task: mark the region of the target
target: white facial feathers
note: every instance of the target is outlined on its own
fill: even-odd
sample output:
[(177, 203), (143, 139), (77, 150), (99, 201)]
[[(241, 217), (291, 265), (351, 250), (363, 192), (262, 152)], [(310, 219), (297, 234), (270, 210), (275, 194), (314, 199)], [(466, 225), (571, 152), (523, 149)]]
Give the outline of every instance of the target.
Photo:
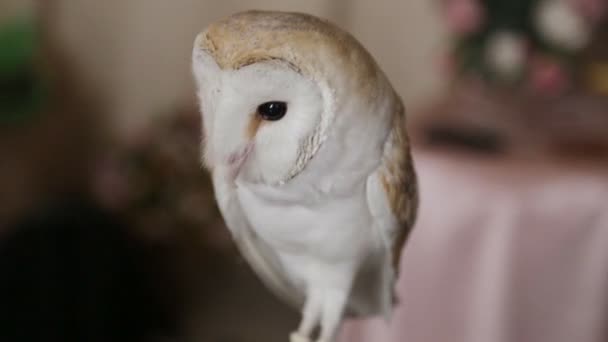
[[(210, 167), (217, 163), (229, 163), (232, 155), (254, 145), (240, 171), (252, 180), (268, 183), (279, 183), (289, 178), (298, 167), (302, 168), (304, 163), (312, 154), (305, 145), (320, 138), (312, 136), (318, 133), (324, 108), (323, 101), (319, 88), (311, 81), (280, 61), (266, 61), (246, 66), (236, 70), (221, 70), (210, 65), (206, 56), (196, 57), (195, 51), (194, 68), (198, 85), (205, 136), (205, 164)], [(287, 106), (287, 113), (280, 121), (267, 121), (262, 119), (257, 111), (260, 105), (273, 101), (284, 102)]]
[[(238, 171), (249, 180), (271, 184), (281, 184), (300, 174), (325, 143), (334, 124), (335, 116), (373, 115), (378, 89), (383, 89), (386, 79), (366, 50), (351, 36), (326, 22), (310, 16), (292, 13), (272, 13), (252, 11), (235, 15), (215, 23), (197, 37), (194, 48), (193, 60), (205, 130), (205, 162), (208, 167), (231, 160), (252, 146)], [(280, 101), (287, 104), (287, 113), (283, 119), (276, 121), (260, 120), (256, 115), (257, 107), (268, 101)]]

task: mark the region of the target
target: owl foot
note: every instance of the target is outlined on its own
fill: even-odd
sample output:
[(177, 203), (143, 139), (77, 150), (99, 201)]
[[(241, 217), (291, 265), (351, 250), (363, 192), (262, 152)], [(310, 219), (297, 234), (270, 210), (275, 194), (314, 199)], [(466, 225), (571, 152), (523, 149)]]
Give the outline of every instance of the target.
[(290, 342), (312, 342), (309, 338), (302, 335), (297, 332), (293, 332), (295, 333), (291, 333), (290, 338)]

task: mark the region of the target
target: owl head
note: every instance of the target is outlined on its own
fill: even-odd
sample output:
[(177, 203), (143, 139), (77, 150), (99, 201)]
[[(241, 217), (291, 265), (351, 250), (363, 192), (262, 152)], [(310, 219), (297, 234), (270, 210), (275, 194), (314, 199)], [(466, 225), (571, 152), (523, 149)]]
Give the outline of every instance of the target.
[[(380, 130), (378, 117), (383, 115), (395, 94), (369, 53), (350, 35), (321, 19), (300, 13), (248, 11), (239, 13), (213, 23), (196, 38), (193, 51), (193, 68), (203, 121), (203, 161), (207, 168), (226, 167), (249, 181), (270, 184), (284, 184), (303, 172), (331, 140), (344, 145), (349, 143), (364, 144), (353, 148), (380, 148), (379, 141), (373, 132)], [(340, 155), (332, 156), (332, 162), (340, 163)]]

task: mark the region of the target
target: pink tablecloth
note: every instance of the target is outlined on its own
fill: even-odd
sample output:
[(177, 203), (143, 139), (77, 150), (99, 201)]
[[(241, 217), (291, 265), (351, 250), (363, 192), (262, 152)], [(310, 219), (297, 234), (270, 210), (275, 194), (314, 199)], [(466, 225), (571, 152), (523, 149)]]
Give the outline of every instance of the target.
[(421, 195), (421, 208), (419, 220), (403, 255), (400, 279), (397, 286), (401, 302), (389, 324), (376, 320), (346, 322), (340, 342), (608, 342), (608, 170), (594, 167), (576, 167), (570, 164), (483, 160), (470, 157), (417, 153), (415, 159), (420, 179)]

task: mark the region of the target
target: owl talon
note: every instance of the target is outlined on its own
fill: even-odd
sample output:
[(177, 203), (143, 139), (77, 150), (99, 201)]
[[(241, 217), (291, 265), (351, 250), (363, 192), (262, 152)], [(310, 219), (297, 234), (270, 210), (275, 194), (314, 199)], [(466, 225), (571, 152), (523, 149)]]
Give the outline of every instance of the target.
[(296, 332), (290, 334), (290, 342), (311, 342), (311, 340), (309, 338), (302, 335)]

